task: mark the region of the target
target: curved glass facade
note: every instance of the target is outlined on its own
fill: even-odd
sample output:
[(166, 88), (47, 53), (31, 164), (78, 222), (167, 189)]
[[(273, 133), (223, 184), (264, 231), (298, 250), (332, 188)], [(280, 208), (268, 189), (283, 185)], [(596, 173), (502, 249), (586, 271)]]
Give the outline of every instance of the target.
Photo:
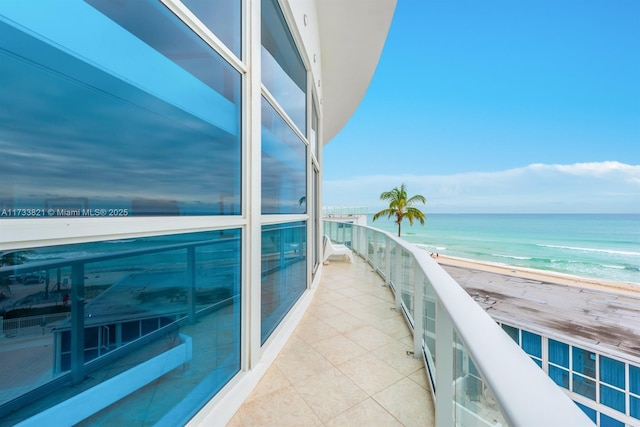
[[(319, 236), (319, 201), (310, 201), (306, 190), (312, 186), (307, 170), (319, 153), (307, 149), (307, 72), (285, 15), (276, 1), (263, 1), (260, 23), (250, 9), (262, 5), (242, 0), (69, 0), (62, 5), (43, 0), (26, 3), (12, 0), (0, 4), (0, 204), (0, 426), (23, 422), (52, 425), (184, 425), (218, 393), (232, 390), (230, 380), (252, 369), (253, 357), (282, 324), (311, 284), (307, 236)], [(252, 64), (264, 57), (260, 85), (250, 85)], [(321, 111), (313, 111), (314, 146), (320, 146)], [(261, 169), (245, 167), (256, 161), (250, 155), (254, 148), (261, 153)], [(320, 193), (316, 171), (313, 198)], [(314, 251), (313, 262), (317, 269), (320, 257)], [(263, 32), (249, 31), (262, 23)], [(251, 248), (262, 247), (257, 257)]]

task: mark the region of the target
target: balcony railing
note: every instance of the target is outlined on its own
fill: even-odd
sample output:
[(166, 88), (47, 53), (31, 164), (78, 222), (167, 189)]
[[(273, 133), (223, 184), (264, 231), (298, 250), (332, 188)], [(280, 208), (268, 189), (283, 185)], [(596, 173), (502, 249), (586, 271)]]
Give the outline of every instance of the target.
[(413, 333), (414, 356), (423, 358), (430, 379), (436, 411), (437, 426), (568, 426), (593, 426), (592, 422), (571, 400), (517, 345), (479, 305), (423, 250), (386, 232), (369, 227), (330, 221), (324, 221), (324, 231), (333, 241), (346, 244), (367, 261), (394, 291), (396, 308), (402, 311)]

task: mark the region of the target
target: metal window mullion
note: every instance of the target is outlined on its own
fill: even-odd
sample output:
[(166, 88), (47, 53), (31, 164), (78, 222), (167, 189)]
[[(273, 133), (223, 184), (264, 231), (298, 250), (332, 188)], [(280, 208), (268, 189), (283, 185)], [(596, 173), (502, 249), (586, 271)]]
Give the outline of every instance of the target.
[(227, 47), (225, 43), (220, 40), (196, 15), (182, 3), (176, 0), (160, 0), (161, 2), (207, 44), (228, 63), (241, 73), (245, 73), (247, 69), (246, 65)]
[(280, 105), (274, 96), (270, 92), (262, 82), (261, 85), (262, 95), (267, 101), (275, 110), (280, 116), (283, 120), (293, 131), (301, 140), (304, 144), (308, 146), (308, 141), (305, 135), (299, 130), (297, 126), (282, 107)]
[(242, 252), (243, 278), (243, 293), (242, 320), (244, 337), (243, 364), (244, 369), (253, 369), (259, 362), (262, 354), (261, 339), (261, 238), (262, 234), (261, 211), (261, 185), (262, 163), (261, 134), (261, 112), (262, 104), (261, 87), (261, 7), (259, 1), (247, 1), (248, 24), (247, 29), (249, 73), (245, 80), (246, 86), (244, 99), (246, 104), (243, 110), (246, 116), (244, 122), (247, 130), (244, 135), (246, 154), (243, 173), (243, 189), (246, 196), (243, 210), (248, 220), (244, 235)]

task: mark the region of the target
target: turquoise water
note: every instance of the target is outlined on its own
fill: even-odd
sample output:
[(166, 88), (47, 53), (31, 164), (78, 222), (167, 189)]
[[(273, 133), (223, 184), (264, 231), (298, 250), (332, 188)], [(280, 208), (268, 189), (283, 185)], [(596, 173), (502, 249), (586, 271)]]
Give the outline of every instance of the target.
[[(528, 268), (553, 271), (583, 277), (589, 277), (621, 282), (640, 283), (640, 214), (601, 215), (589, 214), (574, 215), (570, 214), (428, 214), (424, 226), (415, 223), (411, 227), (405, 219), (402, 225), (402, 238), (429, 251), (446, 255)], [(397, 227), (392, 221), (385, 218), (373, 222), (369, 214), (368, 225), (397, 234)]]

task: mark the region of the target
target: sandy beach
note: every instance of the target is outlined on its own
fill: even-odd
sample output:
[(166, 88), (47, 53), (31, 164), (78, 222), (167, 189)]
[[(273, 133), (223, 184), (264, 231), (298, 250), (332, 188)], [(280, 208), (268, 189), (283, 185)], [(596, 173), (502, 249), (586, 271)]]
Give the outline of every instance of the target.
[(483, 262), (473, 260), (441, 255), (440, 253), (436, 259), (439, 264), (490, 272), (504, 275), (523, 278), (548, 283), (578, 287), (617, 293), (622, 293), (631, 295), (636, 297), (640, 297), (640, 283), (628, 283), (609, 281), (592, 278), (586, 278), (548, 271), (530, 269), (499, 264)]

